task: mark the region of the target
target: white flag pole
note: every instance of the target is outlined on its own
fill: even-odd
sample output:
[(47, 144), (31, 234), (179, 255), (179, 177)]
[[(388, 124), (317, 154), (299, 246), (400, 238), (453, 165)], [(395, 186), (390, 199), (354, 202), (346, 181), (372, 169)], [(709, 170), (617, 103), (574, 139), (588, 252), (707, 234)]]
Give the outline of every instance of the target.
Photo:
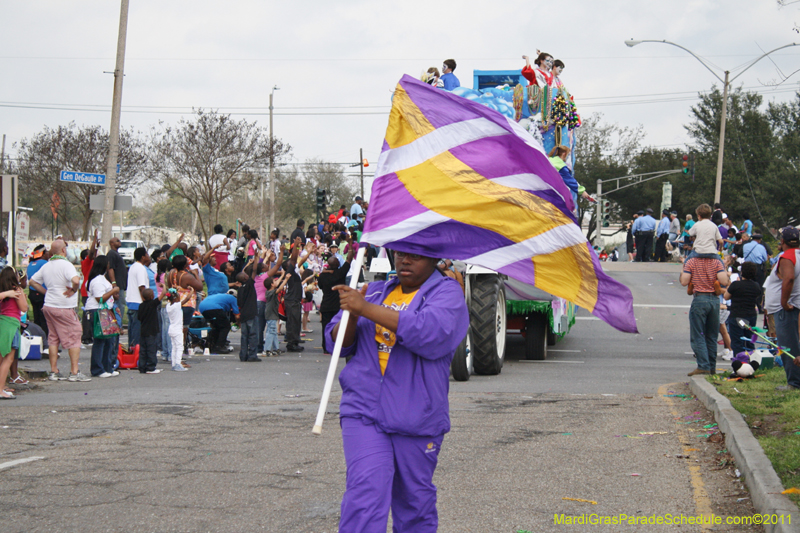
[[(314, 427), (311, 432), (316, 435), (320, 435), (322, 431), (322, 424), (327, 408), (333, 382), (335, 376), (347, 326), (350, 316), (350, 311), (344, 311), (342, 317), (330, 363)], [(364, 260), (367, 245), (359, 246), (355, 260), (357, 267), (353, 276), (350, 282), (350, 288), (356, 289), (359, 277)]]

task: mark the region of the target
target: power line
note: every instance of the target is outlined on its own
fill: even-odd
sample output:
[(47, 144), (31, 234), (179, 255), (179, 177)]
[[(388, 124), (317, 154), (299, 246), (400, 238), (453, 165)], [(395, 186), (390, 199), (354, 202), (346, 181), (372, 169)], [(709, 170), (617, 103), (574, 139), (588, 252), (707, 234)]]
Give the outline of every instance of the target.
[[(697, 94), (704, 95), (708, 92), (683, 91), (684, 92), (594, 97), (581, 98), (579, 108), (590, 108), (640, 104), (666, 103), (698, 100)], [(326, 109), (384, 109), (379, 111), (283, 112), (272, 112), (278, 116), (347, 116), (370, 115), (386, 115), (391, 109), (387, 106), (315, 106), (311, 107), (288, 107), (275, 109), (294, 109), (303, 110)], [(109, 106), (98, 104), (72, 104), (21, 102), (10, 102), (0, 102), (0, 108), (32, 109), (93, 112), (109, 112)], [(194, 108), (175, 106), (123, 106), (126, 113), (145, 114), (173, 114), (180, 115), (194, 112)], [(262, 116), (269, 115), (268, 108), (258, 107), (208, 107), (230, 115), (241, 116)], [(792, 87), (776, 88), (747, 87), (743, 90), (753, 90), (764, 95), (775, 95), (797, 92), (797, 89)], [(649, 96), (659, 96), (664, 94), (665, 98), (643, 98)], [(606, 102), (592, 102), (595, 100), (617, 100)], [(665, 97), (675, 95), (675, 97)]]
[[(220, 58), (208, 57), (204, 58), (190, 57), (131, 57), (125, 61), (140, 61), (155, 62), (160, 61), (179, 62), (199, 62), (203, 61), (218, 62), (240, 61), (245, 62), (389, 62), (410, 61), (421, 62), (440, 61), (440, 58), (428, 57), (404, 58), (374, 58), (364, 57), (344, 58), (340, 57), (322, 58), (318, 57), (308, 58), (248, 58), (242, 57)], [(641, 59), (660, 59), (664, 58), (689, 59), (679, 53), (671, 55), (631, 56), (563, 56), (562, 61), (575, 60), (589, 60), (622, 59), (630, 60)], [(115, 57), (88, 56), (84, 57), (66, 56), (0, 56), (0, 60), (71, 60), (112, 61)], [(512, 57), (471, 57), (459, 58), (460, 62), (471, 61), (520, 61), (518, 56)], [(752, 57), (752, 54), (718, 54), (702, 56), (705, 58)], [(775, 56), (796, 56), (800, 54), (788, 52)]]

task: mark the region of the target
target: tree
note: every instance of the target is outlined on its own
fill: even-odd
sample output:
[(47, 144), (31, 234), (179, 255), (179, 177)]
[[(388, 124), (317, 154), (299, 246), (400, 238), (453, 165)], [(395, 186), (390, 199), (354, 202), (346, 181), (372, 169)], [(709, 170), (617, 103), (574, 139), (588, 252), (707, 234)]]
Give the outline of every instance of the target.
[[(602, 124), (602, 114), (597, 113), (589, 116), (584, 119), (580, 128), (576, 129), (576, 159), (574, 173), (577, 180), (590, 193), (597, 193), (597, 180), (604, 180), (629, 175), (633, 157), (640, 149), (640, 143), (644, 136), (642, 126), (634, 128), (621, 127), (616, 124)], [(595, 206), (581, 200), (579, 204), (579, 220), (583, 220), (585, 210), (590, 210), (590, 218), (587, 230), (587, 239), (592, 240), (596, 229)], [(616, 194), (608, 197), (612, 200), (611, 220), (616, 221), (620, 219), (620, 213), (630, 208), (618, 200)]]
[[(79, 232), (83, 240), (89, 239), (93, 212), (89, 205), (91, 195), (104, 193), (105, 187), (101, 186), (62, 182), (58, 180), (62, 170), (96, 173), (105, 173), (109, 138), (108, 133), (99, 126), (77, 126), (72, 122), (67, 125), (51, 129), (47, 127), (29, 139), (23, 139), (16, 146), (18, 150), (21, 201), (34, 209), (34, 216), (45, 221), (49, 219), (51, 200), (56, 193), (60, 201), (56, 211), (62, 226), (66, 229), (71, 239), (77, 239)], [(142, 183), (145, 177), (143, 171), (146, 161), (145, 145), (139, 133), (132, 130), (121, 130), (119, 159), (120, 169), (116, 182), (116, 194), (124, 193)]]
[[(798, 132), (797, 113), (798, 102), (780, 105), (774, 104), (762, 111), (762, 95), (737, 88), (729, 94), (728, 114), (722, 174), (721, 204), (726, 212), (735, 219), (741, 220), (745, 214), (751, 215), (755, 223), (768, 229), (785, 225), (800, 207), (800, 195), (791, 184), (797, 181), (797, 161), (796, 140)], [(706, 94), (701, 94), (699, 103), (692, 107), (693, 120), (686, 128), (694, 142), (694, 149), (700, 156), (696, 162), (696, 181), (692, 190), (684, 191), (695, 207), (700, 203), (710, 203), (714, 191), (722, 96), (716, 87)]]
[(220, 209), (235, 191), (255, 190), (259, 170), (267, 167), (271, 156), (276, 163), (289, 154), (291, 148), (275, 138), (270, 147), (268, 134), (254, 122), (237, 121), (226, 115), (198, 109), (191, 120), (181, 119), (175, 127), (160, 124), (159, 129), (153, 127), (149, 155), (151, 177), (162, 180), (163, 192), (185, 199), (196, 212), (204, 237), (208, 239), (211, 229), (219, 219)]
[(277, 218), (284, 227), (293, 227), (298, 218), (303, 218), (308, 223), (316, 220), (316, 189), (320, 188), (326, 190), (328, 200), (327, 209), (328, 213), (337, 211), (341, 205), (345, 205), (348, 210), (352, 204), (357, 193), (357, 188), (354, 178), (345, 175), (342, 166), (316, 159), (309, 159), (298, 169), (282, 170), (276, 174), (276, 198)]

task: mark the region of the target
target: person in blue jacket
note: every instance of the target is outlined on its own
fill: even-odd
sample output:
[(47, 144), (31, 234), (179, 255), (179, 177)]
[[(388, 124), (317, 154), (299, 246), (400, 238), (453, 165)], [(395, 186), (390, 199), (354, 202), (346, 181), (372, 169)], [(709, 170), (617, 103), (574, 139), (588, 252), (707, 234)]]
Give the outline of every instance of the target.
[(565, 183), (572, 193), (572, 198), (575, 205), (575, 212), (577, 215), (577, 201), (579, 195), (587, 200), (591, 196), (586, 192), (584, 187), (579, 185), (567, 163), (571, 149), (569, 147), (561, 145), (553, 148), (549, 154), (549, 159), (551, 163), (559, 173)]
[(341, 310), (325, 329), (328, 341), (335, 342), (344, 309), (351, 313), (345, 334), (342, 355), (352, 357), (339, 376), (342, 392), (340, 415), (344, 453), (347, 466), (346, 487), (341, 506), (340, 532), (385, 531), (391, 508), (394, 532), (424, 533), (437, 531), (436, 489), (432, 481), (444, 435), (450, 430), (448, 395), (450, 366), (455, 351), (468, 331), (469, 317), (461, 287), (456, 281), (441, 274), (436, 267), (439, 259), (397, 251), (394, 256), (398, 278), (368, 283), (359, 291), (344, 285), (334, 287), (340, 294)]

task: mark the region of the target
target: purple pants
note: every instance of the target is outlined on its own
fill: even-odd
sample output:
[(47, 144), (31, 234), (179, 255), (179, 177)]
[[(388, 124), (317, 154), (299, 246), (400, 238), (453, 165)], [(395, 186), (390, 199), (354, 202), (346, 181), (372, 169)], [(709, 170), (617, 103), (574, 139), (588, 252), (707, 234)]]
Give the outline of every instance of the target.
[(409, 532), (419, 533), (436, 532), (438, 525), (438, 517), (436, 507), (436, 487), (431, 483), (443, 437), (415, 437), (385, 433), (371, 423), (354, 418), (342, 418), (340, 422), (342, 431), (344, 453), (347, 467), (346, 486), (341, 507), (339, 533), (361, 533), (386, 532), (390, 507), (392, 512), (394, 533)]

